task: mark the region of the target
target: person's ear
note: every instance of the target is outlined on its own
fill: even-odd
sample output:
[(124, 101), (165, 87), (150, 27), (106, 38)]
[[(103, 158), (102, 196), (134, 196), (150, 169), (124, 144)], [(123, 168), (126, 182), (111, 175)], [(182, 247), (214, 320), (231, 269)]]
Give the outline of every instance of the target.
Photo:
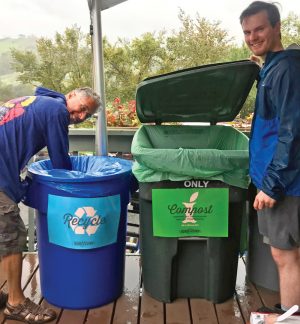
[(274, 28), (279, 35), (281, 34), (281, 22), (280, 21), (276, 23), (274, 27)]
[(67, 94), (67, 98), (70, 99), (76, 95), (75, 91), (71, 91)]

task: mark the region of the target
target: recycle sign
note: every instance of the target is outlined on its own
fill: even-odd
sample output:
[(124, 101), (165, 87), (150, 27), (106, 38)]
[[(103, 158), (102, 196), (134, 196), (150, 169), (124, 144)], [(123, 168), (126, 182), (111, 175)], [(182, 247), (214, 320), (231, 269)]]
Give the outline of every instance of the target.
[(64, 197), (53, 195), (49, 195), (48, 202), (48, 209), (47, 213), (49, 242), (54, 244), (73, 249), (89, 249), (102, 247), (117, 242), (121, 213), (121, 204), (120, 195), (90, 198), (68, 197)]
[(79, 207), (75, 212), (75, 218), (73, 215), (69, 221), (69, 226), (71, 227), (75, 234), (79, 234), (80, 235), (84, 234), (88, 234), (89, 236), (95, 234), (101, 222), (101, 217), (95, 214), (98, 212), (92, 207)]

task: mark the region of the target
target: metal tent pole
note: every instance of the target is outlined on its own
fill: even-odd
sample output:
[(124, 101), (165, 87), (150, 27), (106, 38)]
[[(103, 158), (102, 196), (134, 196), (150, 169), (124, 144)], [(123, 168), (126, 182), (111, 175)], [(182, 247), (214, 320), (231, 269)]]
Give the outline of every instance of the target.
[(94, 90), (100, 94), (102, 103), (102, 109), (98, 112), (98, 116), (97, 120), (96, 129), (95, 147), (96, 155), (107, 155), (107, 130), (106, 121), (105, 88), (104, 66), (103, 61), (103, 44), (102, 39), (101, 16), (101, 0), (88, 0), (90, 10), (91, 18), (91, 29), (93, 49), (93, 58)]
[(102, 32), (101, 23), (101, 11), (110, 8), (128, 0), (87, 0), (90, 12), (91, 20), (91, 29), (93, 49), (93, 61), (94, 83), (94, 89), (100, 94), (102, 103), (102, 110), (98, 114), (97, 122), (96, 126), (95, 147), (96, 155), (107, 155), (107, 134), (106, 115), (105, 92), (105, 79), (104, 75), (103, 52)]

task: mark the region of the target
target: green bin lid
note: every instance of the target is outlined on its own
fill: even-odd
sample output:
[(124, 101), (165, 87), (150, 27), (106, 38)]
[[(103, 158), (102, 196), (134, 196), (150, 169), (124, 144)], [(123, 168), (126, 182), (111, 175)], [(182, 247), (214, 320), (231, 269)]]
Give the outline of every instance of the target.
[(231, 121), (237, 116), (243, 105), (259, 72), (259, 66), (253, 62), (244, 60), (239, 61), (206, 65), (195, 67), (153, 77), (146, 79), (137, 86), (136, 99), (137, 114), (139, 119), (142, 123), (183, 122), (209, 122), (213, 123)]

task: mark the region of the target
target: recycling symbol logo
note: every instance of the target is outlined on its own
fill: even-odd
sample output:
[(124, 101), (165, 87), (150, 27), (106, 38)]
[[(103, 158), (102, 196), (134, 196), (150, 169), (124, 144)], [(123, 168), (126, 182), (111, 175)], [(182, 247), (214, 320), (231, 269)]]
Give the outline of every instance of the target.
[(97, 216), (97, 211), (92, 207), (79, 207), (75, 212), (75, 216), (71, 222), (70, 220), (69, 226), (73, 229), (74, 233), (80, 235), (87, 234), (90, 236), (94, 234), (95, 234), (99, 227), (101, 222), (101, 218), (98, 214)]

